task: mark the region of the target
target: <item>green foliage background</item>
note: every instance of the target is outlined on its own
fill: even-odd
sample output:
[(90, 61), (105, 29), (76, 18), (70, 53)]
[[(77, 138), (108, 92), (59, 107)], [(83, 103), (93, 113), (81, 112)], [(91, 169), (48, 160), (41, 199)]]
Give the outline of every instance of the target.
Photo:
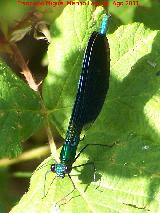
[[(44, 199), (44, 176), (53, 161), (50, 157), (41, 164), (48, 163), (47, 167), (39, 170), (32, 175), (30, 189), (10, 212), (15, 213), (32, 212), (36, 213), (47, 212), (112, 212), (151, 212), (158, 213), (160, 209), (159, 203), (160, 197), (160, 164), (159, 160), (160, 148), (159, 142), (160, 136), (160, 77), (157, 73), (160, 69), (160, 58), (159, 54), (160, 44), (159, 20), (160, 16), (160, 2), (156, 1), (143, 0), (140, 7), (126, 6), (116, 8), (111, 0), (109, 10), (112, 15), (109, 25), (108, 37), (111, 54), (111, 67), (110, 88), (102, 111), (96, 121), (86, 133), (84, 141), (80, 143), (79, 151), (86, 143), (93, 143), (116, 144), (112, 149), (90, 146), (77, 161), (76, 166), (89, 161), (94, 161), (97, 169), (96, 182), (93, 182), (93, 174), (92, 167), (86, 166), (72, 172), (72, 177), (77, 189), (63, 201), (64, 196), (72, 190), (73, 186), (68, 178), (62, 180), (56, 179), (50, 187), (54, 174), (49, 174), (45, 183), (48, 193)], [(48, 49), (48, 57), (49, 65), (48, 74), (43, 84), (42, 94), (47, 110), (49, 122), (54, 127), (64, 136), (73, 104), (78, 82), (84, 50), (91, 32), (98, 29), (104, 11), (101, 7), (96, 9), (96, 14), (93, 7), (80, 7), (68, 6), (57, 13), (57, 17), (47, 17), (51, 24), (50, 30), (52, 37), (52, 41)], [(33, 135), (35, 131), (43, 125), (44, 117), (40, 97), (27, 87), (24, 82), (14, 75), (9, 67), (2, 61), (0, 68), (0, 140), (1, 144), (0, 151), (1, 157), (14, 157), (21, 152), (21, 142)], [(7, 170), (2, 170), (1, 182), (5, 185), (7, 180)], [(0, 199), (0, 209), (4, 212), (4, 199)], [(54, 206), (57, 201), (62, 204), (66, 205)], [(58, 7), (52, 10), (58, 10)]]

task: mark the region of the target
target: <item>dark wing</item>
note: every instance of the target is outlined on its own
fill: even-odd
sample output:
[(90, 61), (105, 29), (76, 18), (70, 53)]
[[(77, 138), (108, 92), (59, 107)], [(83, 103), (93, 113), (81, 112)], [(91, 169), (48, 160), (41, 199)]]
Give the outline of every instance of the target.
[(81, 132), (82, 129), (88, 124), (92, 122), (96, 119), (100, 112), (104, 103), (105, 99), (109, 86), (110, 64), (110, 57), (109, 44), (107, 38), (103, 35), (102, 35), (97, 32), (93, 32), (90, 38), (85, 52), (83, 61), (82, 70), (79, 81), (77, 94), (72, 113), (70, 120), (70, 124), (75, 128), (77, 132)]

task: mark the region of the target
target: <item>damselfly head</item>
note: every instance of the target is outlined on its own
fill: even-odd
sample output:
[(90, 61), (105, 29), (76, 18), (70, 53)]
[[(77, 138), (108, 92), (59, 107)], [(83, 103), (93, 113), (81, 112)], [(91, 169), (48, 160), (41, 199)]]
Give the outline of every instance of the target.
[(51, 167), (51, 171), (55, 173), (56, 173), (57, 177), (59, 177), (64, 178), (65, 176), (65, 174), (69, 174), (71, 171), (72, 167), (67, 165), (65, 165), (61, 163), (57, 164), (52, 164)]

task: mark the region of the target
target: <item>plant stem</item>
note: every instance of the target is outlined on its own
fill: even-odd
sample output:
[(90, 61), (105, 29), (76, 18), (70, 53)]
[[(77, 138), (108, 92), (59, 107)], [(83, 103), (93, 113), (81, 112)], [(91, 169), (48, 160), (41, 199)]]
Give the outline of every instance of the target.
[(15, 54), (15, 59), (18, 64), (22, 70), (22, 73), (25, 77), (27, 82), (30, 87), (31, 88), (35, 91), (36, 91), (39, 96), (41, 101), (42, 111), (45, 121), (46, 132), (48, 137), (48, 140), (50, 147), (53, 158), (57, 161), (59, 160), (56, 149), (57, 149), (55, 144), (51, 129), (48, 119), (48, 113), (41, 95), (38, 89), (38, 85), (35, 82), (31, 72), (26, 63), (21, 53), (16, 45), (17, 44), (11, 43), (10, 42), (10, 46), (12, 50)]
[(39, 87), (38, 83), (37, 85), (28, 66), (23, 57), (23, 56), (15, 43), (11, 43), (10, 41), (10, 47), (13, 53), (14, 53), (15, 59), (20, 68), (21, 68), (22, 72), (21, 72), (25, 77), (27, 82), (30, 87), (31, 88), (39, 95), (41, 102), (42, 109), (42, 113), (44, 117), (45, 121), (46, 132), (48, 137), (48, 140), (50, 147), (53, 158), (58, 162), (59, 160), (59, 158), (57, 154), (57, 148), (55, 143), (54, 140), (51, 129), (49, 122), (47, 110), (46, 108), (40, 92), (38, 89), (38, 85)]
[(50, 152), (49, 146), (44, 146), (34, 149), (25, 152), (16, 158), (14, 159), (8, 159), (8, 158), (0, 160), (0, 167), (4, 167), (8, 166), (22, 162), (35, 159), (40, 158), (49, 154)]
[(10, 43), (10, 47), (12, 51), (14, 54), (15, 59), (17, 63), (21, 69), (22, 71), (20, 72), (24, 75), (27, 82), (30, 87), (31, 88), (35, 91), (38, 91), (38, 86), (40, 85), (36, 84), (36, 83), (29, 68), (28, 67), (20, 51), (15, 43)]

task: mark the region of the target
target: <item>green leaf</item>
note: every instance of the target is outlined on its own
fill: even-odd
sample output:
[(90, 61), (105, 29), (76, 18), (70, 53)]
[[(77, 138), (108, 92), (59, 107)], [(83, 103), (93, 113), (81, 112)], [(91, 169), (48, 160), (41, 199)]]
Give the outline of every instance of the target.
[[(73, 188), (71, 181), (66, 177), (63, 179), (56, 178), (51, 186), (50, 185), (55, 175), (53, 173), (49, 173), (45, 182), (45, 175), (53, 162), (50, 158), (45, 160), (42, 164), (47, 165), (34, 173), (31, 179), (31, 184), (28, 193), (24, 195), (18, 205), (11, 210), (11, 213), (25, 213), (30, 212), (39, 213), (43, 212), (47, 213), (52, 212), (95, 212), (99, 213), (103, 212), (107, 213), (114, 212), (130, 212), (134, 213), (145, 212), (159, 212), (160, 208), (159, 204), (160, 194), (159, 188), (160, 182), (160, 161), (159, 157), (160, 151), (160, 77), (156, 75), (160, 68), (160, 58), (159, 54), (160, 44), (160, 33), (145, 28), (143, 24), (134, 23), (130, 25), (120, 27), (114, 34), (108, 36), (111, 54), (111, 67), (110, 88), (104, 106), (100, 115), (91, 128), (87, 131), (84, 141), (80, 143), (79, 150), (87, 144), (95, 143), (110, 144), (117, 142), (112, 148), (97, 146), (91, 146), (87, 148), (77, 160), (74, 165), (79, 165), (88, 162), (94, 162), (96, 167), (96, 182), (93, 181), (93, 170), (92, 166), (87, 165), (71, 171), (72, 179), (76, 187), (75, 191), (67, 197), (66, 196)], [(91, 11), (88, 9), (69, 9), (66, 7), (62, 14), (53, 25), (53, 29), (55, 29), (55, 36), (49, 50), (49, 73), (45, 82), (43, 90), (43, 95), (50, 114), (50, 122), (63, 132), (66, 128), (74, 100), (84, 50), (90, 34), (93, 30), (91, 26)], [(44, 198), (44, 183), (47, 195)]]
[[(139, 22), (144, 24), (147, 27), (153, 30), (159, 30), (160, 28), (160, 22), (157, 21), (155, 21), (160, 19), (160, 15), (159, 11), (160, 5), (160, 1), (158, 0), (153, 0), (155, 1), (149, 0), (137, 1), (120, 1), (110, 0), (109, 3), (109, 11), (112, 15), (111, 21), (110, 22), (112, 26), (110, 27), (113, 32), (117, 26), (119, 26), (123, 24), (127, 24), (135, 22)], [(116, 26), (114, 26), (114, 23), (116, 23)], [(122, 3), (123, 2), (123, 5), (119, 5)]]
[[(4, 19), (6, 24), (7, 22), (9, 26), (10, 25), (15, 22), (15, 21), (20, 19), (22, 17), (27, 13), (27, 11), (31, 10), (31, 7), (26, 7), (19, 3), (18, 5), (18, 0), (16, 3), (15, 0), (10, 0), (9, 2), (5, 2), (5, 4), (2, 0), (0, 3), (1, 12), (0, 17)], [(13, 11), (10, 13), (8, 13), (8, 11)]]
[(14, 74), (8, 66), (2, 61), (0, 61), (0, 145), (0, 157), (14, 157), (21, 153), (21, 145), (20, 143), (24, 141), (30, 137), (42, 124), (43, 118), (41, 112), (41, 105), (39, 96)]

